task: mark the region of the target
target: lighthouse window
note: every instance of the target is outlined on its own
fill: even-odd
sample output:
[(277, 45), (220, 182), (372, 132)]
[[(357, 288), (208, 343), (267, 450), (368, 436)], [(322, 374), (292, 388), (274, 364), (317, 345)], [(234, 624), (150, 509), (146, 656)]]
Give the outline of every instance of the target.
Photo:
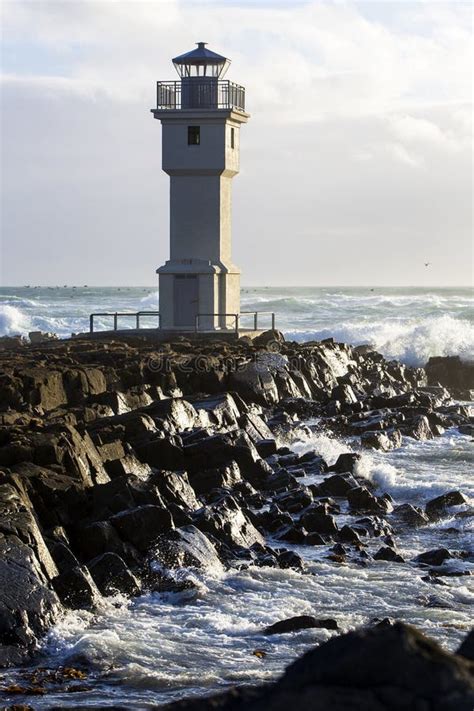
[(235, 147), (235, 129), (232, 127), (230, 131), (230, 138), (231, 148), (234, 149)]
[(188, 145), (199, 145), (200, 143), (200, 126), (188, 126)]

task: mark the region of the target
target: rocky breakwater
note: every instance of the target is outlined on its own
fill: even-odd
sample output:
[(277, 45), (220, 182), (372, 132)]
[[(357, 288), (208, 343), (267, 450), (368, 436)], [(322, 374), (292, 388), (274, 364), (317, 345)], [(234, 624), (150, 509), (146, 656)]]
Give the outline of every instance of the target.
[[(386, 360), (368, 347), (353, 347), (328, 341), (300, 344), (286, 343), (279, 332), (269, 332), (252, 341), (243, 338), (233, 343), (178, 340), (158, 346), (134, 340), (120, 342), (76, 340), (27, 345), (9, 339), (0, 351), (0, 666), (16, 665), (34, 652), (46, 630), (68, 609), (94, 608), (102, 597), (121, 592), (133, 597), (150, 590), (192, 590), (194, 582), (185, 572), (191, 568), (269, 566), (305, 570), (301, 557), (287, 546), (292, 543), (327, 547), (329, 561), (368, 564), (375, 559), (400, 562), (395, 531), (408, 526), (423, 526), (464, 502), (462, 491), (447, 492), (422, 510), (405, 503), (395, 507), (389, 495), (378, 492), (358, 471), (359, 453), (347, 451), (331, 467), (316, 451), (298, 455), (282, 443), (310, 417), (317, 428), (354, 437), (360, 448), (390, 449), (400, 446), (403, 436), (426, 440), (441, 434), (447, 427), (469, 427), (469, 409), (452, 401), (449, 391), (437, 383), (428, 385), (425, 370)], [(445, 562), (465, 556), (464, 551), (429, 551), (413, 563), (415, 573), (435, 582), (444, 574), (454, 574)]]

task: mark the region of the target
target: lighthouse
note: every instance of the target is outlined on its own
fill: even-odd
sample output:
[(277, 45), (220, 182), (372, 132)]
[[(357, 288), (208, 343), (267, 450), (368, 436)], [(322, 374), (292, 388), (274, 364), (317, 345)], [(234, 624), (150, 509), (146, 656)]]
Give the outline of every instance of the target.
[(232, 261), (231, 236), (232, 180), (239, 171), (240, 128), (250, 117), (245, 111), (245, 88), (223, 78), (230, 64), (229, 59), (208, 49), (205, 42), (199, 42), (195, 49), (171, 60), (179, 76), (179, 81), (157, 81), (157, 108), (151, 112), (162, 123), (162, 168), (170, 177), (170, 259), (157, 270), (159, 278), (159, 306), (162, 330), (176, 330), (223, 331), (238, 328), (240, 309), (240, 271)]

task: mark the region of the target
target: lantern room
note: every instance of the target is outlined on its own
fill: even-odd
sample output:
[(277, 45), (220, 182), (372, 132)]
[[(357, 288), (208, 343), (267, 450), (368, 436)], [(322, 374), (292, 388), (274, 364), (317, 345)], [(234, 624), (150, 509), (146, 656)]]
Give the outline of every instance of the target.
[(230, 60), (206, 48), (206, 42), (198, 42), (196, 49), (177, 57), (172, 60), (174, 66), (181, 79), (193, 79), (206, 77), (208, 78), (221, 79), (225, 74), (230, 64)]

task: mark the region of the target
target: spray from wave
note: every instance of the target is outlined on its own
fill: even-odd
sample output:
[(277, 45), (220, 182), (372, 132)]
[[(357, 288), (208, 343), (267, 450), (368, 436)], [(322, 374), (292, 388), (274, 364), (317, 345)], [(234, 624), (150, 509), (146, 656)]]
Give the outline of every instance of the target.
[(24, 335), (30, 330), (30, 323), (27, 315), (22, 312), (18, 307), (3, 303), (0, 306), (0, 335), (12, 336), (17, 334)]
[(347, 322), (317, 330), (286, 331), (286, 337), (299, 342), (311, 340), (319, 340), (332, 337), (337, 341), (349, 343), (354, 345), (367, 344), (373, 347), (387, 358), (400, 360), (410, 365), (423, 366), (431, 356), (457, 355), (466, 360), (474, 360), (474, 333), (471, 325), (467, 320), (454, 318), (447, 315), (421, 320), (397, 320), (369, 322), (365, 321)]

